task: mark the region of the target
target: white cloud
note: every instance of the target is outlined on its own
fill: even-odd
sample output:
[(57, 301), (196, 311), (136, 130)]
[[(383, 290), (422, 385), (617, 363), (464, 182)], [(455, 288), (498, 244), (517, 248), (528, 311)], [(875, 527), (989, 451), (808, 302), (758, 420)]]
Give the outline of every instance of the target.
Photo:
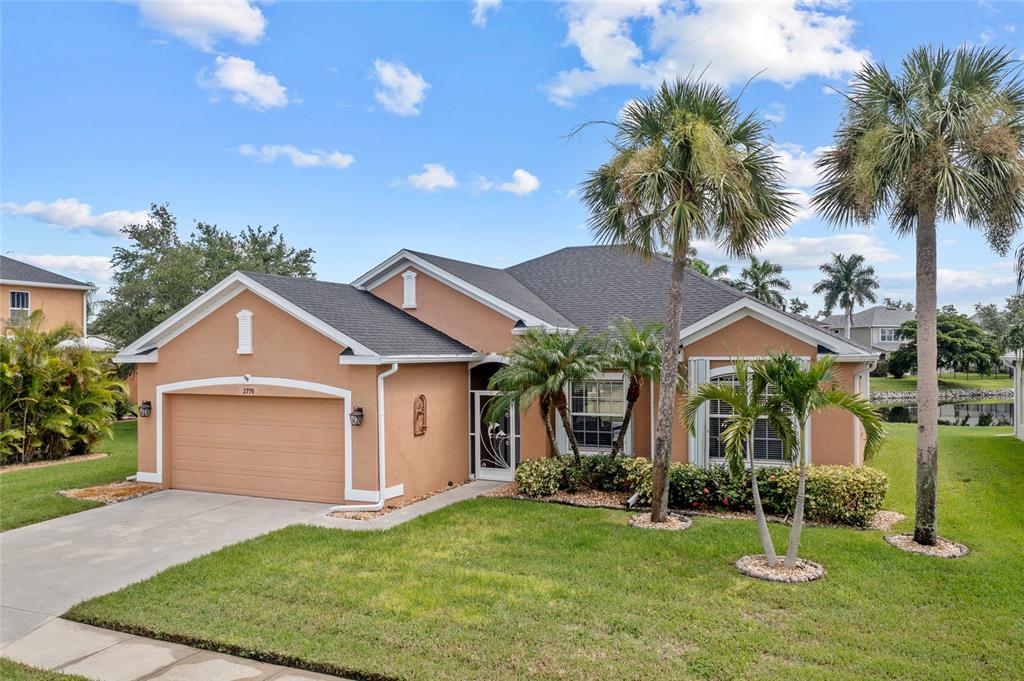
[(247, 0), (141, 0), (139, 4), (140, 19), (143, 23), (179, 38), (202, 50), (212, 51), (219, 37), (229, 38), (243, 44), (252, 44), (262, 39), (266, 26), (266, 21), (260, 9)]
[(449, 172), (442, 164), (434, 163), (428, 163), (423, 166), (424, 172), (408, 176), (407, 181), (412, 187), (426, 191), (434, 191), (438, 189), (447, 189), (456, 187), (458, 183), (453, 173)]
[[(1002, 289), (1016, 283), (1016, 277), (1012, 274), (994, 276), (991, 268), (983, 271), (969, 270), (957, 270), (946, 268), (938, 268), (936, 274), (938, 291), (944, 296), (951, 293), (972, 292), (983, 294), (994, 289)], [(916, 280), (916, 274), (912, 272), (903, 272), (880, 276), (882, 286), (905, 290), (913, 290)]]
[(13, 215), (23, 215), (45, 224), (72, 231), (82, 230), (103, 236), (119, 236), (121, 228), (128, 224), (142, 224), (148, 220), (148, 212), (144, 210), (138, 211), (116, 210), (94, 215), (92, 206), (81, 202), (75, 198), (62, 198), (49, 203), (33, 201), (21, 205), (10, 202), (2, 204), (3, 211)]
[(819, 173), (814, 167), (815, 161), (819, 155), (830, 148), (826, 146), (818, 147), (810, 151), (806, 151), (799, 144), (783, 143), (776, 143), (775, 148), (787, 177), (789, 184), (798, 187), (810, 188), (818, 183)]
[(786, 117), (787, 111), (786, 107), (782, 103), (776, 102), (772, 102), (766, 109), (763, 115), (764, 118), (769, 121), (775, 123), (779, 123), (784, 121)]
[(265, 145), (258, 147), (244, 143), (237, 150), (243, 156), (256, 158), (266, 163), (270, 163), (282, 156), (290, 160), (291, 164), (296, 167), (328, 167), (340, 169), (346, 168), (356, 161), (354, 156), (337, 151), (328, 152), (319, 150), (303, 151), (292, 145)]
[(35, 255), (17, 254), (12, 257), (18, 260), (83, 281), (91, 282), (103, 288), (110, 283), (113, 275), (113, 270), (109, 256), (69, 255), (49, 255), (45, 254)]
[[(760, 78), (788, 85), (812, 75), (836, 77), (856, 69), (870, 54), (852, 45), (855, 22), (827, 3), (814, 3), (791, 0), (767, 3), (697, 1), (691, 4), (656, 0), (642, 0), (632, 3), (572, 3), (564, 10), (568, 26), (568, 43), (577, 47), (586, 67), (559, 72), (547, 89), (551, 100), (566, 106), (579, 97), (607, 86), (624, 85), (653, 86), (664, 79), (701, 71), (706, 79), (727, 85), (741, 83), (760, 73)], [(646, 52), (634, 39), (634, 33), (642, 30), (649, 38)]]
[(375, 91), (375, 99), (389, 111), (402, 116), (414, 116), (419, 115), (421, 105), (430, 86), (422, 76), (413, 72), (403, 64), (398, 62), (388, 62), (378, 59), (374, 63), (375, 73), (379, 86)]
[[(874, 236), (867, 234), (839, 234), (822, 237), (791, 237), (772, 240), (756, 251), (756, 256), (770, 260), (790, 269), (815, 269), (830, 258), (832, 253), (858, 253), (864, 256), (869, 264), (874, 265), (896, 261), (900, 257)], [(726, 256), (715, 243), (706, 241), (696, 241), (695, 246), (704, 257), (723, 262), (727, 261)]]
[(198, 80), (202, 87), (213, 90), (224, 90), (231, 93), (231, 99), (238, 104), (262, 111), (272, 108), (284, 107), (290, 102), (286, 87), (280, 84), (274, 75), (259, 71), (253, 61), (233, 56), (216, 56), (216, 68), (212, 76), (208, 76), (205, 71), (200, 72)]
[(495, 11), (501, 7), (502, 0), (474, 0), (472, 11), (472, 23), (481, 28), (486, 27), (489, 12)]
[(516, 169), (513, 173), (513, 180), (506, 182), (501, 182), (494, 180), (490, 180), (484, 177), (478, 177), (474, 183), (475, 188), (482, 191), (487, 191), (493, 189), (514, 194), (518, 196), (523, 196), (531, 193), (540, 188), (540, 182), (538, 178), (529, 172), (523, 169)]

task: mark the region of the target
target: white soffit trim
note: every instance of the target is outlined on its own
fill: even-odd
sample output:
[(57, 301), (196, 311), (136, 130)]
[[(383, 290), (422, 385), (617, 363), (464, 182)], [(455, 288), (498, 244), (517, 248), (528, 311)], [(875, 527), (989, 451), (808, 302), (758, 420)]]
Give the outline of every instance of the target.
[(234, 272), (216, 285), (127, 347), (119, 355), (121, 361), (130, 356), (138, 354), (141, 349), (154, 345), (161, 346), (182, 333), (246, 289), (251, 291), (310, 327), (359, 355), (377, 357), (373, 351), (240, 272)]
[(415, 266), (419, 270), (463, 293), (473, 299), (516, 321), (522, 320), (529, 327), (555, 328), (553, 325), (508, 303), (412, 253), (404, 249), (352, 282), (352, 285), (365, 290), (371, 290), (394, 274), (394, 271), (401, 268), (404, 261)]
[(397, 363), (402, 364), (421, 363), (476, 362), (484, 357), (484, 353), (474, 353), (470, 354), (446, 355), (395, 355), (379, 356), (339, 355), (339, 365), (377, 365)]
[(836, 351), (838, 361), (870, 361), (879, 355), (861, 349), (829, 333), (800, 322), (769, 306), (749, 299), (742, 298), (680, 331), (680, 342), (685, 346), (708, 336), (747, 316), (752, 317), (768, 325), (783, 331), (813, 345), (822, 345)]
[(4, 279), (0, 279), (0, 284), (6, 285), (32, 287), (64, 289), (84, 291), (94, 291), (97, 287), (90, 285), (78, 285), (51, 283)]

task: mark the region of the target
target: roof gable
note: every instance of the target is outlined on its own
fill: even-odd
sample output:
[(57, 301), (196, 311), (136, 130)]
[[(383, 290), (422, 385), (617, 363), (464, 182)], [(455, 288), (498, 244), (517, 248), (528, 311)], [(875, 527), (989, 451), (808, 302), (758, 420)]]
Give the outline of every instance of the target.
[(69, 288), (87, 290), (96, 289), (93, 285), (67, 277), (21, 261), (5, 256), (0, 256), (0, 282), (59, 288)]

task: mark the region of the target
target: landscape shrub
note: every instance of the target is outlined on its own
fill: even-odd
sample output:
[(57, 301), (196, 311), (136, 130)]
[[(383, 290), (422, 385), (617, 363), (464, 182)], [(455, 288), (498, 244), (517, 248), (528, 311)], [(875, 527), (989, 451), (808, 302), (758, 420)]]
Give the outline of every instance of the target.
[[(807, 518), (815, 521), (865, 526), (882, 506), (889, 486), (888, 478), (883, 471), (866, 466), (856, 467), (824, 465), (808, 467), (807, 473), (805, 511)], [(795, 469), (786, 469), (779, 478), (779, 486), (785, 496), (795, 498), (799, 472)]]
[(526, 496), (535, 497), (550, 496), (559, 490), (562, 479), (562, 472), (563, 464), (560, 457), (528, 460), (520, 463), (515, 470), (515, 480), (517, 492)]
[(870, 376), (876, 378), (881, 378), (889, 376), (889, 364), (887, 359), (881, 359), (876, 362), (875, 368), (870, 371)]
[(618, 457), (614, 460), (607, 456), (583, 456), (579, 463), (569, 456), (530, 460), (522, 463), (516, 470), (515, 482), (519, 493), (530, 497), (549, 496), (557, 491), (575, 492), (585, 488), (606, 491), (626, 491), (631, 489), (626, 470), (627, 457)]

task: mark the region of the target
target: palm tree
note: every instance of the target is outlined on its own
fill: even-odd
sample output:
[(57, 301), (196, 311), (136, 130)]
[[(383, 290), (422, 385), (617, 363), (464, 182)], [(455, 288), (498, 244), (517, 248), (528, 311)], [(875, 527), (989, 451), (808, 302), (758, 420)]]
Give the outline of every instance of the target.
[(715, 241), (729, 255), (744, 255), (774, 236), (782, 233), (796, 207), (785, 191), (780, 160), (767, 140), (765, 122), (740, 112), (738, 103), (721, 87), (690, 80), (663, 83), (654, 95), (630, 102), (614, 126), (613, 157), (590, 175), (583, 185), (583, 199), (590, 211), (589, 224), (599, 242), (618, 244), (649, 259), (664, 249), (671, 253), (671, 270), (663, 335), (652, 497), (652, 522), (664, 522), (667, 514), (667, 479), (676, 402), (676, 381), (685, 273), (689, 246), (698, 238)]
[(499, 392), (489, 403), (485, 418), (489, 422), (495, 422), (516, 405), (524, 411), (534, 400), (538, 400), (549, 443), (554, 454), (558, 457), (559, 451), (552, 422), (552, 410), (560, 415), (565, 433), (576, 460), (580, 461), (580, 452), (568, 411), (565, 389), (570, 382), (592, 379), (606, 366), (607, 360), (603, 337), (588, 335), (582, 327), (579, 331), (550, 333), (539, 329), (530, 329), (506, 351), (507, 363), (494, 374), (489, 382), (489, 388)]
[(767, 260), (762, 260), (752, 255), (750, 259), (750, 265), (742, 270), (740, 278), (733, 284), (740, 290), (768, 304), (781, 309), (785, 309), (784, 291), (789, 291), (791, 287), (790, 281), (782, 275), (783, 271), (782, 266)]
[(844, 312), (845, 320), (845, 336), (849, 339), (852, 325), (853, 309), (855, 305), (862, 306), (867, 302), (875, 303), (876, 299), (874, 291), (879, 285), (874, 268), (865, 264), (865, 258), (857, 253), (846, 256), (833, 252), (831, 261), (818, 267), (826, 276), (813, 287), (813, 294), (825, 294), (824, 304), (825, 314), (829, 316), (838, 305)]
[(788, 354), (776, 354), (754, 364), (754, 372), (763, 383), (771, 386), (786, 403), (792, 417), (797, 423), (798, 432), (796, 457), (799, 465), (799, 478), (791, 531), (784, 564), (788, 569), (795, 565), (801, 535), (805, 498), (807, 455), (808, 450), (807, 429), (812, 414), (818, 410), (838, 408), (850, 412), (863, 426), (866, 437), (865, 456), (869, 456), (879, 448), (885, 436), (883, 424), (877, 412), (867, 399), (839, 388), (834, 384), (835, 358), (826, 354), (805, 368), (797, 358)]
[(732, 384), (708, 382), (701, 385), (689, 397), (686, 407), (686, 420), (691, 433), (696, 433), (697, 413), (702, 404), (712, 400), (718, 400), (729, 405), (732, 413), (720, 435), (731, 472), (736, 476), (743, 470), (745, 456), (749, 466), (754, 507), (760, 539), (768, 565), (775, 568), (778, 560), (768, 528), (759, 491), (756, 473), (753, 444), (754, 429), (759, 420), (764, 419), (779, 436), (787, 450), (795, 451), (797, 441), (791, 417), (782, 398), (768, 390), (768, 386), (756, 372), (752, 372), (747, 362), (737, 358), (733, 363), (736, 382)]
[(622, 423), (618, 434), (613, 444), (610, 456), (613, 460), (622, 450), (626, 432), (630, 424), (635, 404), (640, 395), (643, 380), (654, 381), (659, 377), (661, 368), (661, 344), (659, 338), (662, 324), (651, 323), (639, 328), (630, 319), (624, 318), (613, 323), (614, 334), (609, 351), (608, 367), (622, 370), (629, 383), (626, 394), (626, 405)]
[(725, 283), (729, 283), (729, 265), (723, 264), (712, 267), (707, 261), (697, 258), (691, 258), (689, 262), (689, 267), (693, 270), (705, 276)]
[(936, 335), (936, 221), (960, 221), (985, 231), (987, 240), (1000, 253), (1006, 252), (1024, 217), (1024, 88), (1012, 50), (992, 48), (945, 49), (921, 46), (904, 59), (901, 71), (892, 75), (884, 65), (865, 63), (852, 80), (844, 117), (836, 133), (833, 148), (822, 154), (817, 163), (823, 178), (812, 199), (812, 205), (833, 224), (872, 223), (885, 212), (897, 234), (916, 234), (916, 304), (918, 327), (918, 386), (917, 497), (914, 540), (924, 545), (936, 543), (938, 381)]

